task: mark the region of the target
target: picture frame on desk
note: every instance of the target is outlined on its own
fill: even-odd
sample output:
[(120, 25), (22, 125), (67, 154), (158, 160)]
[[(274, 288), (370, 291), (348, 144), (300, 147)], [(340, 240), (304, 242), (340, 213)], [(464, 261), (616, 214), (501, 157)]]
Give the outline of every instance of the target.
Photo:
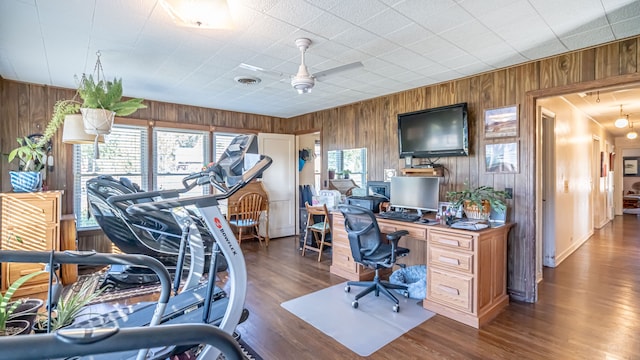
[(503, 138), (508, 137), (517, 137), (519, 132), (519, 107), (516, 103), (516, 105), (505, 106), (496, 108), (486, 109), (484, 113), (484, 138), (487, 139)]

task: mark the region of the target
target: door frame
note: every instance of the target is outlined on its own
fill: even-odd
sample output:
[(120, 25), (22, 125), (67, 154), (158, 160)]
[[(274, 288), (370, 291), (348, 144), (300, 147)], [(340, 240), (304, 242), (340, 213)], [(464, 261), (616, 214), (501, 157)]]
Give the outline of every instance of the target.
[[(527, 223), (525, 228), (529, 229), (524, 234), (524, 247), (522, 256), (520, 260), (524, 262), (524, 278), (519, 280), (522, 284), (522, 291), (512, 295), (514, 299), (530, 302), (536, 302), (538, 297), (537, 284), (538, 250), (539, 235), (542, 231), (541, 222), (537, 220), (540, 213), (539, 200), (541, 196), (539, 190), (536, 186), (532, 201), (536, 206), (535, 216), (530, 219), (531, 223)], [(640, 86), (640, 73), (632, 73), (623, 75), (613, 76), (602, 79), (580, 82), (554, 87), (528, 91), (525, 95), (525, 111), (530, 119), (537, 119), (537, 100), (546, 97), (559, 96), (572, 93), (595, 91), (607, 88)], [(534, 134), (530, 134), (535, 154), (539, 153), (539, 145), (536, 140), (540, 135), (536, 127)], [(539, 166), (540, 159), (536, 156), (533, 164), (535, 171), (535, 182), (540, 177)], [(616, 159), (616, 164), (622, 164), (619, 155)], [(620, 203), (622, 195), (620, 195)]]

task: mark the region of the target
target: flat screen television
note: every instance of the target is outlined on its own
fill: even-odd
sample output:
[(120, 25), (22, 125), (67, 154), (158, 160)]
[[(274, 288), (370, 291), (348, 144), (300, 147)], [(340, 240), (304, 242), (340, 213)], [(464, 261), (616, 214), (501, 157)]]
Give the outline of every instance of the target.
[(398, 133), (400, 157), (432, 158), (469, 155), (468, 122), (467, 102), (402, 114), (398, 114)]

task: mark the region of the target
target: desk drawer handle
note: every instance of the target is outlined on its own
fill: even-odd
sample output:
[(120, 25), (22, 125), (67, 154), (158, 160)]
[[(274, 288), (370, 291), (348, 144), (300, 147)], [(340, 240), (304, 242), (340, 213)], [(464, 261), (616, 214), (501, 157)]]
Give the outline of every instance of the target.
[(459, 242), (455, 240), (442, 239), (438, 239), (439, 242), (443, 244), (455, 246), (457, 247), (460, 246)]
[(450, 264), (455, 265), (460, 265), (460, 263), (459, 259), (452, 258), (443, 256), (439, 256), (438, 260), (441, 262)]
[(461, 294), (460, 293), (459, 290), (448, 286), (442, 285), (438, 285), (438, 288), (444, 292), (457, 296)]

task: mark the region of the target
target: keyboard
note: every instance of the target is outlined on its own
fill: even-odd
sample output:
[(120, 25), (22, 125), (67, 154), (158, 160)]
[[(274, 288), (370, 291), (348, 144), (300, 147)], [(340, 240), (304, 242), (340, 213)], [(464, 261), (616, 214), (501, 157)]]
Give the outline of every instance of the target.
[(384, 219), (403, 221), (410, 222), (414, 222), (420, 219), (420, 216), (416, 214), (410, 213), (399, 212), (391, 211), (387, 211), (389, 212), (384, 212), (379, 214), (380, 217)]

